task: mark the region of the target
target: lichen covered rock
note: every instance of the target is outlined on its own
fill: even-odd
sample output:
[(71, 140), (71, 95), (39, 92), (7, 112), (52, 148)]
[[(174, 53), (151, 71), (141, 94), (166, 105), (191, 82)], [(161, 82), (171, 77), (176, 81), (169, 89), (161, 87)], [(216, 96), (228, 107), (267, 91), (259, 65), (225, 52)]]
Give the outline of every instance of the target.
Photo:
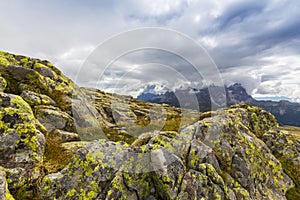
[(5, 89), (7, 85), (7, 83), (5, 79), (0, 75), (0, 92), (3, 92)]
[(206, 200), (213, 199), (236, 199), (234, 192), (227, 187), (224, 182), (221, 176), (217, 172), (214, 167), (207, 163), (203, 163), (199, 165), (199, 171), (192, 170), (192, 169), (187, 172), (183, 178), (179, 194), (178, 195), (178, 199), (208, 199)]
[[(55, 174), (46, 175), (42, 182), (40, 194), (41, 199), (51, 199), (55, 198), (60, 199), (73, 199), (88, 198), (92, 199), (98, 196), (103, 198), (109, 188), (109, 182), (113, 179), (114, 175), (117, 171), (118, 164), (122, 159), (122, 155), (118, 153), (127, 147), (120, 145), (116, 145), (111, 142), (99, 141), (88, 145), (78, 150), (76, 154), (72, 159), (70, 164), (63, 170)], [(107, 164), (111, 161), (110, 165)], [(116, 168), (113, 167), (115, 164)]]
[(14, 200), (14, 199), (10, 193), (10, 191), (8, 189), (8, 185), (7, 183), (5, 170), (1, 167), (0, 168), (0, 199), (3, 200)]
[(33, 183), (39, 177), (40, 171), (39, 167), (43, 160), (45, 140), (44, 136), (39, 129), (40, 125), (34, 117), (33, 113), (29, 105), (19, 96), (10, 94), (0, 93), (0, 145), (0, 165), (7, 169), (7, 175), (9, 188), (15, 190), (21, 187), (30, 187)]
[[(104, 140), (91, 143), (77, 151), (70, 164), (63, 170), (57, 174), (49, 175), (43, 179), (42, 186), (40, 192), (41, 198), (50, 199), (54, 197), (58, 199), (76, 199), (80, 198), (101, 199), (220, 199), (285, 199), (285, 192), (294, 185), (292, 180), (284, 173), (280, 163), (271, 153), (270, 148), (255, 135), (263, 135), (277, 124), (273, 116), (258, 108), (246, 106), (240, 106), (216, 112), (214, 116), (202, 120), (184, 129), (180, 132), (159, 132), (143, 134), (130, 146), (108, 142)], [(260, 126), (256, 125), (260, 120)]]
[[(274, 117), (270, 114), (260, 108), (244, 105), (240, 106), (235, 106), (224, 111), (224, 113), (220, 112), (215, 116), (202, 120), (202, 124), (200, 123), (199, 131), (195, 133), (195, 138), (198, 138), (213, 149), (219, 162), (222, 172), (228, 174), (240, 185), (239, 188), (244, 188), (248, 192), (250, 197), (254, 199), (262, 199), (266, 197), (270, 199), (279, 199), (284, 198), (285, 193), (293, 184), (292, 180), (284, 173), (280, 163), (272, 154), (272, 153), (266, 144), (257, 137), (263, 134), (273, 127), (277, 127), (278, 126)], [(232, 191), (236, 190), (235, 185), (232, 189)]]
[[(16, 94), (20, 94), (24, 91), (29, 91), (48, 96), (55, 101), (60, 108), (65, 111), (71, 112), (71, 96), (76, 94), (78, 88), (70, 79), (65, 76), (55, 67), (48, 61), (31, 58), (23, 56), (11, 54), (4, 52), (0, 52), (0, 71), (1, 75), (5, 78), (7, 82), (7, 86), (5, 92)], [(29, 101), (32, 103), (38, 103), (36, 102)]]
[(55, 106), (56, 104), (51, 98), (46, 95), (41, 94), (30, 91), (22, 91), (22, 92), (20, 96), (32, 107), (40, 105), (50, 105)]
[(36, 111), (36, 116), (37, 118), (40, 122), (47, 130), (49, 132), (50, 132), (56, 129), (59, 129), (72, 132), (73, 131), (75, 131), (75, 126), (72, 117), (67, 113), (60, 110), (60, 109), (51, 107), (43, 106), (44, 107), (39, 107)]
[(50, 132), (50, 136), (58, 138), (60, 141), (64, 142), (68, 142), (79, 141), (80, 139), (79, 135), (77, 133), (64, 131), (57, 129), (55, 130), (51, 133)]

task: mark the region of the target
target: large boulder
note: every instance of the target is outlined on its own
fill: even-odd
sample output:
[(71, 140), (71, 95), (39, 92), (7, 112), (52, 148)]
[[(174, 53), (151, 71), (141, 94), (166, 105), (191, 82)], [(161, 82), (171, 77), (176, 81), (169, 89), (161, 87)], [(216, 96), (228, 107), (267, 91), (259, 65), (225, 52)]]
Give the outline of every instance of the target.
[(32, 107), (40, 105), (50, 105), (55, 106), (56, 104), (51, 98), (46, 95), (41, 94), (30, 91), (22, 91), (22, 92), (20, 96)]
[(6, 168), (6, 172), (9, 188), (12, 190), (18, 190), (23, 187), (30, 188), (40, 175), (40, 167), (43, 161), (43, 157), (45, 144), (45, 138), (41, 131), (45, 131), (34, 117), (33, 113), (29, 105), (19, 96), (10, 94), (0, 93), (0, 161), (0, 165)]
[(109, 187), (109, 183), (113, 178), (118, 169), (118, 162), (122, 161), (122, 155), (118, 153), (124, 150), (127, 148), (122, 145), (104, 141), (97, 142), (94, 142), (78, 150), (76, 154), (72, 159), (70, 164), (63, 170), (54, 174), (50, 174), (43, 178), (40, 193), (40, 198), (45, 200), (49, 199), (78, 199), (83, 198), (92, 199), (97, 197), (100, 199), (104, 199)]
[(237, 198), (233, 191), (228, 188), (225, 184), (222, 178), (217, 172), (215, 168), (211, 164), (203, 163), (198, 166), (199, 170), (197, 171), (191, 169), (184, 175), (178, 195), (178, 199), (228, 199), (233, 200)]
[(36, 117), (40, 122), (47, 130), (49, 132), (56, 130), (54, 129), (59, 129), (67, 131), (74, 132), (75, 131), (75, 127), (73, 119), (68, 113), (62, 111), (58, 108), (50, 106), (41, 106), (36, 109)]
[(67, 142), (80, 141), (80, 138), (78, 134), (73, 132), (62, 131), (62, 130), (57, 129), (55, 130), (49, 134), (49, 136), (57, 138), (59, 141), (63, 142)]
[[(55, 67), (48, 61), (25, 57), (26, 56), (15, 55), (0, 51), (0, 71), (1, 75), (5, 78), (7, 83), (6, 92), (16, 94), (21, 94), (24, 90), (29, 91), (48, 96), (55, 101), (60, 108), (64, 111), (71, 113), (72, 95), (76, 95), (78, 90), (78, 86), (65, 76)], [(35, 102), (30, 101), (31, 104)]]
[[(219, 163), (223, 175), (225, 179), (233, 178), (234, 181), (238, 183), (238, 186), (234, 185), (228, 185), (237, 195), (244, 195), (243, 199), (247, 197), (254, 199), (262, 199), (266, 198), (273, 199), (284, 199), (286, 191), (293, 186), (293, 182), (283, 171), (281, 164), (274, 156), (266, 144), (257, 137), (261, 135), (273, 128), (278, 126), (274, 116), (260, 108), (245, 105), (241, 106), (236, 106), (219, 113), (215, 113), (215, 116), (203, 119), (194, 137), (202, 141), (214, 151)], [(240, 188), (245, 189), (249, 194), (237, 192)]]

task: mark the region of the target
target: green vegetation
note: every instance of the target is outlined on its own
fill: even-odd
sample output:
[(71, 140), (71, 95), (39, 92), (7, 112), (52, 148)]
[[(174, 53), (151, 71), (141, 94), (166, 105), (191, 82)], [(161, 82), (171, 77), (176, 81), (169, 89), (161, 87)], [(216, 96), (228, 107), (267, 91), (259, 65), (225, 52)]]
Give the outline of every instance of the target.
[(279, 159), (286, 174), (292, 179), (295, 184), (295, 187), (288, 190), (286, 194), (287, 199), (290, 200), (299, 200), (300, 198), (300, 171), (299, 166), (295, 166), (292, 162), (284, 158), (279, 156), (278, 159)]
[[(295, 187), (288, 190), (286, 194), (287, 199), (290, 200), (299, 200), (300, 198), (300, 170), (299, 166), (294, 165), (292, 162), (283, 157), (279, 155), (275, 155), (280, 161), (285, 172), (294, 182), (295, 183)], [(294, 140), (299, 140), (300, 138), (300, 127), (288, 126), (283, 126), (279, 128), (284, 131), (288, 131), (288, 133), (289, 139)]]
[(295, 139), (300, 140), (300, 127), (290, 126), (281, 126), (280, 129), (284, 131), (288, 131), (291, 138), (292, 137)]
[(44, 160), (42, 168), (44, 169), (44, 173), (47, 174), (54, 173), (64, 168), (69, 162), (72, 156), (69, 151), (62, 147), (62, 142), (56, 137), (51, 136), (47, 136), (46, 139), (46, 145), (44, 157)]

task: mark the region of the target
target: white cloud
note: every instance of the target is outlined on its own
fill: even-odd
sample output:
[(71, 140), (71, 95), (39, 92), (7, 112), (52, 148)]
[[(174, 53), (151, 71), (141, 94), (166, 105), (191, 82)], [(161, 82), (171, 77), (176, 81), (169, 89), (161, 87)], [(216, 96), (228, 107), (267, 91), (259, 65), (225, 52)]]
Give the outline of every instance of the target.
[(214, 48), (218, 46), (218, 42), (215, 37), (209, 36), (203, 36), (205, 37), (201, 37), (199, 40), (200, 44), (202, 44), (206, 47), (210, 48)]
[[(287, 96), (293, 99), (300, 99), (299, 79), (300, 75), (300, 24), (299, 1), (262, 0), (258, 1), (227, 0), (221, 1), (216, 0), (210, 1), (188, 0), (158, 0), (152, 1), (148, 0), (142, 1), (136, 0), (120, 1), (116, 0), (108, 1), (90, 1), (84, 2), (67, 0), (67, 1), (30, 2), (23, 0), (17, 1), (1, 1), (0, 6), (2, 10), (0, 14), (1, 50), (47, 59), (53, 62), (68, 76), (74, 77), (82, 63), (93, 49), (102, 42), (113, 35), (134, 28), (153, 26), (165, 27), (177, 30), (195, 39), (206, 48), (220, 69), (226, 83), (239, 82), (243, 84), (252, 95), (261, 96)], [(128, 60), (120, 60), (111, 75), (115, 78), (108, 78), (102, 83), (109, 88), (123, 71), (129, 70), (135, 64), (139, 65), (142, 61)], [(149, 74), (149, 70), (144, 69), (128, 74), (126, 84), (136, 80), (137, 76), (151, 82)], [(161, 56), (144, 56), (146, 62), (155, 61), (164, 63), (168, 60), (172, 61), (174, 58), (161, 54)], [(194, 75), (188, 66), (178, 62), (176, 68), (189, 74), (189, 81), (196, 87)], [(91, 70), (89, 84), (94, 85), (97, 81), (98, 75)], [(178, 43), (177, 45), (188, 52), (188, 47)], [(142, 91), (140, 89), (134, 89), (134, 93)], [(170, 85), (175, 84), (171, 80)]]

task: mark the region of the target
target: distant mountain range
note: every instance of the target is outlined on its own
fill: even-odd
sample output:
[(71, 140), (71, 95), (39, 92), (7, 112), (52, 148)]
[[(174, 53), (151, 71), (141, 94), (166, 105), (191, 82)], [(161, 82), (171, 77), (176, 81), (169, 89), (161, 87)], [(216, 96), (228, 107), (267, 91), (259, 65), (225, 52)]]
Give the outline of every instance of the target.
[[(291, 102), (284, 100), (279, 101), (279, 102), (267, 100), (257, 100), (247, 93), (245, 88), (239, 83), (236, 83), (225, 88), (227, 104), (228, 106), (241, 103), (247, 103), (251, 105), (258, 106), (272, 113), (278, 120), (279, 124), (284, 125), (300, 126), (300, 104)], [(137, 97), (137, 99), (155, 103), (163, 104), (163, 103), (178, 107), (188, 108), (192, 109), (192, 99), (196, 97), (199, 105), (200, 111), (204, 111), (203, 112), (211, 110), (211, 103), (210, 96), (208, 88), (199, 89), (191, 88), (181, 90), (177, 90), (174, 92), (168, 92), (161, 94), (143, 93)], [(177, 96), (185, 98), (180, 105)], [(216, 85), (211, 87), (217, 87)]]

